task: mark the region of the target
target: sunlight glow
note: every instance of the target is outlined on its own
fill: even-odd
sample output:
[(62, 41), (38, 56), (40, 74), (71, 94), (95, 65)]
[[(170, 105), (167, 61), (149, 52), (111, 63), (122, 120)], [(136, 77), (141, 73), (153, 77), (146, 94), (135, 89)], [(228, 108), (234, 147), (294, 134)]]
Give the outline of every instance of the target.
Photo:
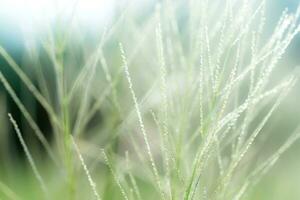
[(67, 20), (73, 15), (78, 22), (92, 25), (96, 25), (100, 23), (104, 23), (112, 17), (114, 11), (114, 7), (115, 1), (113, 0), (5, 0), (1, 1), (0, 10), (0, 19), (7, 20), (11, 23), (16, 23), (24, 26), (42, 24), (52, 22), (57, 19), (62, 20)]

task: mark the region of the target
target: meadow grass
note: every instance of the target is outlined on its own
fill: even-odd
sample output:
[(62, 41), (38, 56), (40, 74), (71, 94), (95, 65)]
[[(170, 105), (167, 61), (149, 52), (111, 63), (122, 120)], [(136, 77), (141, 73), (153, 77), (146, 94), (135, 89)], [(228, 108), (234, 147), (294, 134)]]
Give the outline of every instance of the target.
[(49, 118), (53, 140), (48, 140), (36, 120), (34, 112), (24, 104), (4, 72), (0, 72), (0, 81), (44, 149), (47, 156), (46, 162), (33, 157), (40, 152), (31, 152), (32, 147), (18, 126), (13, 113), (8, 117), (24, 151), (34, 178), (38, 181), (38, 187), (34, 187), (28, 198), (11, 184), (0, 181), (0, 198), (11, 199), (126, 199), (154, 199), (171, 200), (182, 199), (186, 200), (207, 199), (246, 199), (251, 190), (276, 163), (280, 157), (300, 136), (298, 129), (275, 151), (262, 161), (258, 158), (265, 155), (258, 151), (260, 142), (256, 143), (260, 135), (267, 134), (266, 126), (272, 126), (272, 117), (289, 92), (298, 81), (298, 72), (287, 73), (279, 80), (273, 80), (274, 70), (280, 70), (280, 62), (287, 49), (299, 32), (300, 7), (293, 13), (283, 12), (271, 33), (266, 32), (267, 26), (266, 11), (270, 2), (266, 1), (205, 0), (177, 1), (166, 0), (151, 6), (144, 12), (140, 12), (132, 2), (122, 6), (112, 23), (109, 23), (93, 37), (83, 30), (80, 24), (76, 22), (76, 14), (70, 18), (70, 25), (57, 31), (56, 27), (65, 26), (59, 19), (54, 27), (47, 27), (47, 33), (37, 39), (39, 45), (29, 46), (26, 52), (28, 66), (17, 63), (14, 59), (4, 48), (0, 47), (0, 54), (20, 80), (23, 86), (44, 110)]

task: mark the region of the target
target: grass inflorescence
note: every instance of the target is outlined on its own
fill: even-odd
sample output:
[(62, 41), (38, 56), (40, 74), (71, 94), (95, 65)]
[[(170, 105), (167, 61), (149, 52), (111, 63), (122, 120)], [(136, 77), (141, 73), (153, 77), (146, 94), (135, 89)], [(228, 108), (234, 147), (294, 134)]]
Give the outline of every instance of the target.
[[(132, 3), (124, 5), (111, 23), (107, 23), (95, 36), (83, 30), (74, 18), (66, 30), (48, 27), (46, 34), (37, 39), (40, 43), (39, 47), (29, 46), (25, 53), (28, 65), (18, 64), (4, 48), (0, 47), (0, 54), (28, 92), (47, 114), (53, 139), (46, 138), (44, 130), (37, 121), (34, 111), (23, 102), (4, 71), (0, 71), (0, 81), (22, 116), (25, 123), (29, 125), (29, 130), (22, 130), (15, 118), (15, 113), (9, 114), (9, 119), (25, 153), (34, 177), (38, 182), (42, 195), (34, 186), (31, 198), (44, 199), (118, 199), (133, 200), (160, 199), (164, 200), (229, 199), (244, 199), (254, 187), (299, 137), (298, 129), (275, 151), (267, 155), (259, 151), (261, 143), (257, 142), (261, 135), (268, 135), (267, 127), (273, 125), (272, 117), (278, 115), (276, 111), (297, 81), (299, 75), (295, 72), (287, 73), (279, 80), (274, 78), (276, 70), (280, 70), (281, 61), (287, 49), (299, 32), (300, 7), (293, 13), (283, 12), (271, 33), (266, 32), (268, 1), (240, 1), (228, 0), (175, 1), (165, 0), (152, 6), (144, 13), (139, 12)], [(0, 198), (19, 199), (27, 198), (12, 185), (0, 180)], [(30, 139), (25, 136), (25, 131), (33, 133), (45, 151), (46, 159), (34, 158), (40, 153), (27, 143)], [(269, 156), (263, 160), (259, 156)]]

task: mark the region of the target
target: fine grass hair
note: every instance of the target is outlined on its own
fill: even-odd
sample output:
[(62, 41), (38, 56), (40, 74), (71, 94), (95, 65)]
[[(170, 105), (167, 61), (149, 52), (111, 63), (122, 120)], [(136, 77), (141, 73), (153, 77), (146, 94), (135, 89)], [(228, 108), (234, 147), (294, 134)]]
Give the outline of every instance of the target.
[[(58, 17), (53, 28), (49, 25), (33, 44), (27, 46), (24, 55), (25, 63), (19, 63), (0, 45), (0, 54), (10, 70), (22, 84), (22, 88), (45, 112), (50, 125), (51, 140), (46, 137), (45, 129), (39, 124), (35, 112), (17, 92), (6, 71), (0, 68), (0, 82), (21, 116), (21, 121), (14, 120), (16, 113), (8, 114), (8, 118), (25, 154), (31, 170), (23, 178), (34, 177), (40, 188), (31, 188), (33, 194), (26, 194), (5, 179), (0, 180), (0, 199), (87, 199), (106, 200), (113, 199), (136, 200), (158, 199), (165, 200), (210, 200), (246, 199), (265, 174), (279, 161), (281, 156), (300, 138), (298, 126), (275, 150), (264, 152), (263, 141), (273, 138), (274, 117), (280, 116), (279, 109), (300, 78), (297, 70), (286, 72), (282, 68), (286, 51), (300, 31), (300, 5), (295, 12), (283, 11), (271, 32), (266, 31), (272, 26), (268, 20), (266, 12), (271, 1), (200, 0), (152, 1), (144, 12), (140, 12), (131, 1), (119, 5), (114, 18), (92, 34), (76, 20), (76, 10), (68, 19), (70, 24), (65, 26), (65, 19)], [(44, 150), (37, 150), (31, 141), (33, 136)], [(23, 130), (25, 123), (29, 128)]]

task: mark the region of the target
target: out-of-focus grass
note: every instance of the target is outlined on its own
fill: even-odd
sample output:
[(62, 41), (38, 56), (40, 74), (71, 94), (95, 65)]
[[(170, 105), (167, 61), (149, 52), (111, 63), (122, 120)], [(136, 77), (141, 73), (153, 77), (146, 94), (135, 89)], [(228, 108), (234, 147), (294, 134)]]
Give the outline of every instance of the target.
[[(294, 52), (285, 46), (291, 42), (292, 49), (298, 49), (299, 15), (296, 10), (283, 14), (277, 29), (273, 30), (280, 17), (280, 12), (274, 19), (268, 20), (271, 2), (266, 1), (195, 1), (177, 1), (152, 2), (145, 10), (140, 10), (132, 2), (116, 8), (116, 12), (111, 22), (91, 33), (84, 25), (77, 23), (76, 18), (59, 19), (51, 25), (45, 23), (46, 31), (38, 35), (24, 34), (24, 52), (21, 58), (11, 53), (10, 48), (2, 48), (1, 82), (10, 98), (1, 98), (2, 140), (0, 178), (0, 198), (41, 199), (241, 199), (297, 199), (300, 195), (296, 189), (297, 179), (291, 182), (290, 176), (297, 177), (296, 149), (286, 156), (285, 152), (299, 136), (299, 132), (292, 132), (299, 124), (296, 118), (297, 109), (290, 109), (294, 116), (287, 118), (290, 113), (287, 104), (297, 107), (297, 102), (290, 103), (289, 98), (293, 97), (293, 93), (285, 94), (290, 90), (295, 91), (295, 85), (299, 75), (294, 66), (298, 61), (291, 61)], [(22, 156), (22, 148), (8, 144), (15, 132), (6, 115), (11, 112), (13, 125), (20, 128), (27, 146), (37, 168), (37, 177), (32, 172), (32, 168)], [(40, 190), (43, 183), (47, 186), (45, 194)], [(286, 51), (291, 57), (282, 60)], [(263, 178), (272, 165), (276, 166)], [(283, 153), (286, 157), (278, 163)], [(19, 153), (21, 159), (15, 159)], [(287, 69), (286, 63), (292, 67)], [(262, 178), (259, 184), (254, 184)], [(39, 180), (39, 173), (43, 180)]]

